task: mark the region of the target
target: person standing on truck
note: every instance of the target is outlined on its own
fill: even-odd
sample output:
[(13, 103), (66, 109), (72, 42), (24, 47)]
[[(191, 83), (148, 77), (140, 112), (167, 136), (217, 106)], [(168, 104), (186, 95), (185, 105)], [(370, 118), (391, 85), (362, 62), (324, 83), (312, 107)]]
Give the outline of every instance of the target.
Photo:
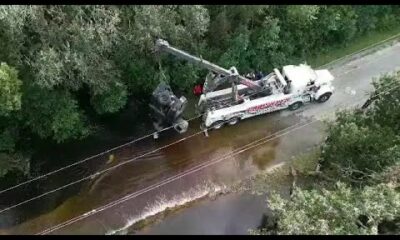
[(251, 80), (255, 80), (256, 78), (255, 72), (253, 70), (250, 74), (250, 78)]
[(317, 88), (315, 85), (315, 80), (311, 80), (307, 85), (309, 91), (314, 91), (315, 92)]
[(262, 72), (261, 71), (257, 71), (255, 76), (255, 80), (259, 80), (263, 78), (264, 76)]
[(245, 75), (246, 78), (251, 80), (255, 80), (255, 74), (253, 70), (251, 71)]

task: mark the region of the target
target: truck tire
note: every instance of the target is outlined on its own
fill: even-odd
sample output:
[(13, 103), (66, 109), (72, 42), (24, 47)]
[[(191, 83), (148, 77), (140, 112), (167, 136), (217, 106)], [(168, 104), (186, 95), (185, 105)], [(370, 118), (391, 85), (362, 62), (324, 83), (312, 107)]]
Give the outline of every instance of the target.
[(235, 118), (231, 118), (228, 122), (228, 123), (230, 126), (234, 125), (238, 123), (240, 119), (239, 117), (233, 117)]
[(317, 99), (317, 102), (321, 103), (325, 102), (329, 99), (332, 94), (333, 93), (326, 93), (322, 95)]
[(225, 122), (223, 121), (218, 121), (214, 122), (211, 126), (211, 129), (215, 129), (216, 130), (222, 128)]
[(170, 102), (170, 97), (169, 93), (165, 92), (163, 92), (159, 94), (157, 99), (160, 105), (165, 106), (167, 106)]
[(296, 102), (292, 104), (289, 106), (289, 109), (293, 111), (298, 109), (302, 106), (302, 102)]

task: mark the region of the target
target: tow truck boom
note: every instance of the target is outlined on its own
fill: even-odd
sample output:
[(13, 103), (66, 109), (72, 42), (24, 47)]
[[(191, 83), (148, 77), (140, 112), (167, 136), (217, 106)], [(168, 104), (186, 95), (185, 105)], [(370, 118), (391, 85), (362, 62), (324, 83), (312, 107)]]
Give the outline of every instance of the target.
[(168, 42), (162, 39), (157, 39), (155, 46), (155, 51), (164, 51), (171, 54), (198, 65), (218, 74), (228, 77), (220, 79), (222, 83), (222, 81), (228, 79), (238, 84), (242, 84), (255, 90), (261, 90), (262, 87), (250, 80), (240, 75), (235, 67), (232, 67), (228, 70), (210, 62), (201, 58), (196, 57), (186, 52), (170, 46)]

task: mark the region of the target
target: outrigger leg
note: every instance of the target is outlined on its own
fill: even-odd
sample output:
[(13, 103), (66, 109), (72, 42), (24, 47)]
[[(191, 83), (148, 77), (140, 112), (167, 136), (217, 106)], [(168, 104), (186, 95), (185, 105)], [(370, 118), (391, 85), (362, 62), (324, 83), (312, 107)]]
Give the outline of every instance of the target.
[(201, 131), (202, 129), (204, 134), (206, 137), (209, 137), (208, 130), (208, 128), (207, 128), (202, 124), (200, 127)]
[(153, 137), (154, 139), (158, 139), (159, 138), (159, 134), (160, 133), (157, 132), (153, 133)]
[(157, 121), (159, 122), (153, 122), (153, 125), (156, 130), (157, 131), (153, 133), (153, 139), (158, 139), (159, 137), (159, 133), (163, 130), (162, 126), (161, 121)]
[(206, 128), (204, 131), (204, 135), (207, 137), (209, 137), (208, 132), (208, 130)]

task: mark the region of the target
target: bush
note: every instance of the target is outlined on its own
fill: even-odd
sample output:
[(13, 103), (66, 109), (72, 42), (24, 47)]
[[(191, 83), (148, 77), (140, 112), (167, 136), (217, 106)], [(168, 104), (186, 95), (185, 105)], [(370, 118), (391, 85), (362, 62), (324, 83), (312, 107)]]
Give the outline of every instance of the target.
[(289, 234), (333, 235), (353, 234), (361, 235), (378, 234), (378, 231), (382, 224), (396, 220), (400, 213), (400, 193), (393, 188), (395, 187), (382, 184), (361, 189), (352, 189), (341, 183), (337, 183), (335, 190), (303, 190), (296, 188), (293, 193), (291, 199), (284, 199), (274, 193), (269, 200), (269, 206), (274, 212), (274, 216), (277, 220), (276, 229), (263, 229), (260, 231), (254, 231), (255, 234), (276, 233), (285, 235)]

